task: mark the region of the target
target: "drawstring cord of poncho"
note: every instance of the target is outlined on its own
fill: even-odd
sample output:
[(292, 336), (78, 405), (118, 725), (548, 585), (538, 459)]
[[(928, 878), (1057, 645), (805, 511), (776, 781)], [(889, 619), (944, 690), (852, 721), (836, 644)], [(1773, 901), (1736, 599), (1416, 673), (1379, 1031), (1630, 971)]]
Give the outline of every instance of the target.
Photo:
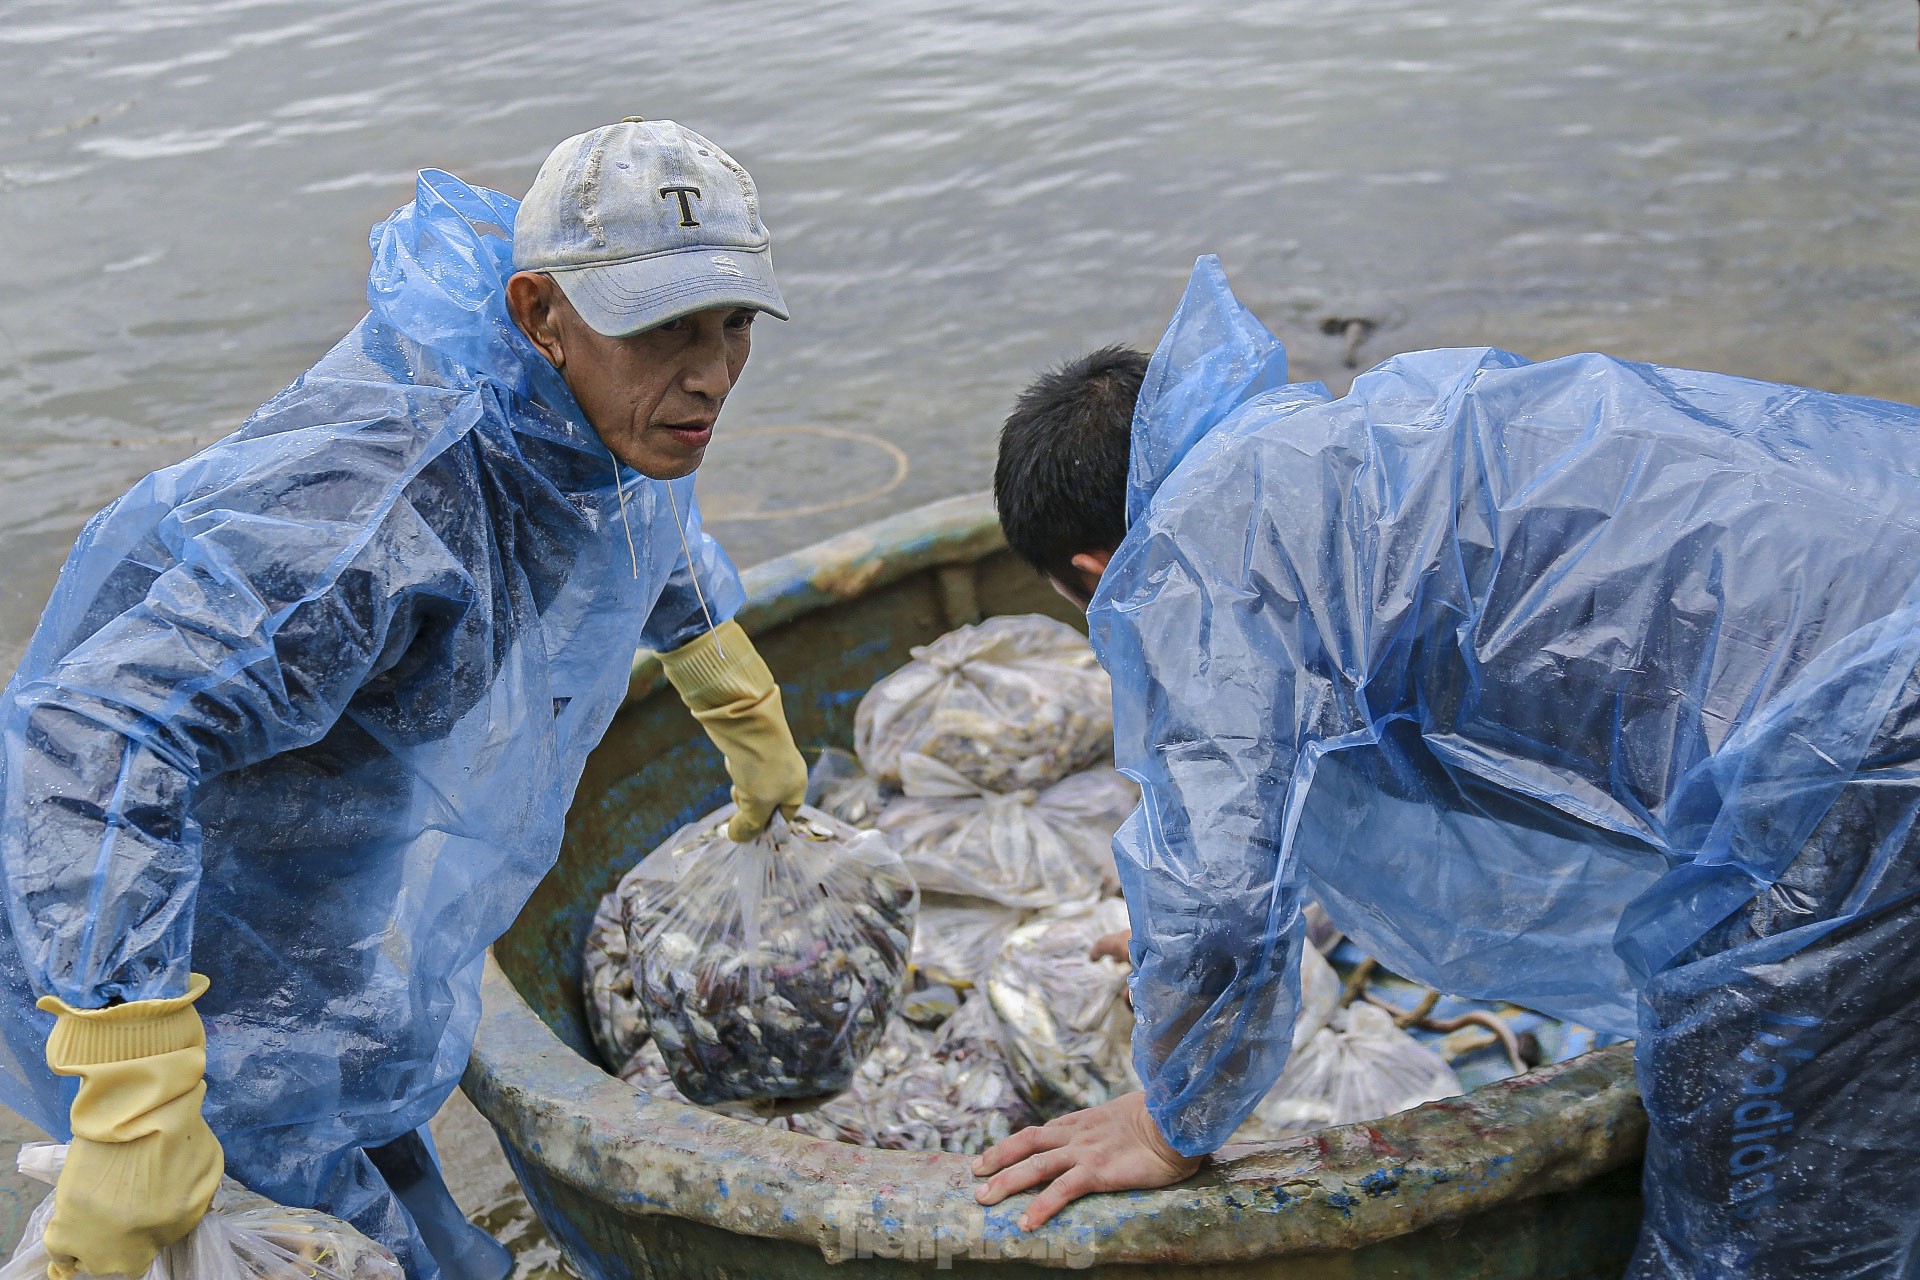
[[(709, 632), (716, 628), (697, 573), (693, 571), (691, 548), (687, 538), (685, 526), (671, 481), (663, 481), (674, 514), (676, 529), (679, 534), (694, 590)], [(610, 454), (622, 522), (629, 551), (633, 577), (637, 580), (639, 575), (636, 549), (625, 499), (624, 486), (619, 473), (619, 461)], [(725, 656), (724, 648), (716, 642), (717, 651)]]
[(624, 485), (619, 472), (619, 460), (608, 451), (612, 463), (616, 493), (632, 566), (632, 575), (635, 580), (639, 578), (637, 556), (637, 552), (632, 533), (625, 500)]
[[(709, 631), (715, 631), (715, 625), (701, 587), (698, 573), (694, 571), (691, 551), (685, 527), (671, 482), (663, 482), (667, 491), (689, 571), (689, 575)], [(726, 656), (723, 643), (716, 640), (716, 650), (722, 657)]]

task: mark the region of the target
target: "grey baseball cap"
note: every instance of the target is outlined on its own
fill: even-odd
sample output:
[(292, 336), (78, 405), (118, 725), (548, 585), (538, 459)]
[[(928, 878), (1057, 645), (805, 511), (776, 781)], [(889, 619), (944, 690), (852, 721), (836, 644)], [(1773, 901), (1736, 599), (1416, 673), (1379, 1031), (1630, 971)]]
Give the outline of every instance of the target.
[(761, 219), (754, 183), (746, 170), (712, 142), (672, 121), (629, 119), (563, 140), (547, 157), (519, 209), (514, 226), (514, 269), (549, 273), (587, 324), (606, 336), (627, 336), (708, 307), (745, 306), (787, 319), (787, 308), (773, 273), (769, 233)]

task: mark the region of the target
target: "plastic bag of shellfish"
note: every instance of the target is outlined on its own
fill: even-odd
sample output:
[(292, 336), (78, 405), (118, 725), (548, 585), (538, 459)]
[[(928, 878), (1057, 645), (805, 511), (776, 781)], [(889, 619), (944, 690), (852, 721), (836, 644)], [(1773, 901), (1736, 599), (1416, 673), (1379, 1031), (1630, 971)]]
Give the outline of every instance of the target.
[(1010, 935), (1028, 919), (1032, 912), (969, 898), (928, 893), (923, 896), (914, 937), (912, 963), (931, 982), (963, 990), (982, 984)]
[(819, 810), (803, 806), (791, 821), (776, 815), (760, 838), (737, 844), (725, 835), (731, 805), (677, 833), (636, 867), (624, 920), (635, 999), (680, 1093), (703, 1105), (735, 1100), (816, 1098), (846, 1089), (858, 1065), (877, 1045), (903, 990), (918, 905), (918, 887), (884, 835), (851, 827)]
[(985, 988), (1002, 1024), (1002, 1037), (1009, 1065), (1027, 1100), (1047, 1120), (1142, 1088), (1131, 1062), (1132, 1012), (1127, 998), (1128, 966), (1113, 956), (1091, 957), (1095, 942), (1129, 926), (1125, 903), (1117, 899), (1103, 899), (1044, 911), (1011, 934), (989, 972)]
[[(1011, 934), (990, 971), (985, 988), (1003, 1024), (1002, 1035), (1011, 1069), (1027, 1097), (1046, 1119), (1098, 1104), (1141, 1087), (1130, 1058), (1134, 1018), (1128, 998), (1129, 965), (1114, 956), (1092, 957), (1093, 944), (1130, 927), (1125, 903), (1115, 898), (1043, 911)], [(1302, 948), (1298, 1012), (1294, 1034), (1296, 1053), (1336, 1015), (1342, 985), (1331, 964), (1312, 947)]]
[(616, 1072), (646, 1043), (648, 1032), (639, 1001), (635, 993), (626, 932), (627, 901), (635, 892), (654, 891), (655, 882), (638, 880), (634, 869), (629, 871), (612, 891), (603, 896), (593, 916), (582, 952), (582, 986), (589, 1030), (605, 1064)]
[(959, 1009), (941, 1026), (931, 1059), (939, 1070), (937, 1087), (923, 1086), (913, 1078), (903, 1079), (893, 1092), (899, 1114), (926, 1122), (940, 1133), (943, 1151), (977, 1155), (1020, 1129), (1042, 1122), (1015, 1081), (1004, 1047), (1002, 1022), (984, 991), (969, 992)]
[(857, 828), (868, 829), (874, 827), (880, 812), (891, 796), (878, 782), (866, 773), (854, 755), (836, 748), (824, 748), (809, 773), (806, 802)]
[(1295, 1049), (1281, 1077), (1233, 1136), (1236, 1142), (1269, 1141), (1322, 1128), (1374, 1119), (1465, 1092), (1447, 1060), (1394, 1024), (1391, 1014), (1373, 1004), (1358, 1002), (1336, 1011), (1329, 1023), (1301, 1045), (1296, 1034)]
[[(161, 1249), (139, 1280), (405, 1280), (403, 1270), (390, 1251), (345, 1222), (316, 1210), (284, 1206), (256, 1194), (229, 1176), (220, 1180), (206, 1215), (185, 1237)], [(52, 1260), (43, 1240), (55, 1204), (51, 1193), (30, 1216), (16, 1250), (0, 1269), (0, 1280), (45, 1280)], [(18, 1150), (18, 1171), (32, 1179), (50, 1184), (56, 1183), (68, 1152), (66, 1144), (27, 1143)]]
[(1138, 786), (1109, 766), (1085, 770), (1041, 790), (1025, 789), (1009, 793), (983, 793), (951, 768), (925, 760), (915, 769), (922, 781), (907, 795), (891, 800), (880, 811), (876, 827), (888, 834), (924, 891), (973, 896), (1017, 908), (1038, 909), (1118, 891), (1118, 881), (1111, 849), (1112, 836), (1138, 802)]
[[(673, 1082), (673, 1076), (658, 1045), (649, 1038), (614, 1074), (653, 1098), (688, 1105), (699, 1105), (684, 1095)], [(704, 1105), (701, 1109), (774, 1128), (786, 1128), (790, 1116), (778, 1113), (777, 1105), (765, 1101), (735, 1101)]]
[(881, 1149), (976, 1154), (1039, 1120), (1014, 1081), (999, 1040), (999, 1020), (985, 996), (974, 992), (937, 1031), (922, 1030), (900, 1019), (891, 1024), (879, 1049), (862, 1064), (852, 1087), (816, 1110), (792, 1116), (787, 1123), (794, 1132)]
[[(923, 1029), (898, 1017), (890, 1022), (877, 1048), (860, 1064), (848, 1089), (814, 1108), (772, 1115), (764, 1103), (724, 1103), (704, 1108), (733, 1118), (807, 1136), (880, 1149), (976, 1154), (1039, 1120), (1013, 1079), (999, 1041), (998, 1019), (984, 995), (974, 993), (939, 1029)], [(649, 1041), (620, 1071), (622, 1078), (656, 1099), (689, 1103), (675, 1086), (658, 1048)]]
[(912, 661), (871, 687), (856, 712), (855, 750), (864, 768), (883, 787), (911, 792), (912, 762), (916, 756), (941, 763), (984, 791), (1008, 792), (1048, 786), (1112, 753), (1112, 719), (1109, 682), (1084, 636), (1073, 628), (1041, 615), (1004, 615), (961, 628), (912, 651)]

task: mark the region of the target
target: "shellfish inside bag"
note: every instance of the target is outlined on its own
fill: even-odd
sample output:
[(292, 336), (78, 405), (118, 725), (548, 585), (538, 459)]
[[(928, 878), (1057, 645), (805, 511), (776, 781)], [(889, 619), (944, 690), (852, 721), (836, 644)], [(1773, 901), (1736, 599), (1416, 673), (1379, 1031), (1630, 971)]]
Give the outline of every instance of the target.
[(1041, 790), (1026, 789), (1010, 793), (984, 793), (955, 770), (926, 757), (909, 757), (904, 764), (907, 795), (889, 801), (880, 811), (876, 828), (888, 834), (923, 890), (974, 897), (1028, 910), (1117, 892), (1118, 881), (1111, 850), (1112, 836), (1138, 802), (1138, 787), (1109, 766), (1085, 770)]
[(873, 827), (880, 811), (891, 795), (866, 773), (855, 756), (837, 748), (823, 748), (809, 772), (806, 802), (857, 828), (866, 829)]
[(927, 892), (923, 895), (914, 941), (912, 964), (932, 983), (944, 984), (962, 992), (983, 982), (1011, 933), (1027, 920), (1032, 913), (991, 902)]
[(1303, 1045), (1296, 1030), (1293, 1055), (1280, 1078), (1233, 1137), (1235, 1142), (1266, 1141), (1317, 1129), (1375, 1119), (1465, 1092), (1447, 1060), (1394, 1024), (1391, 1014), (1372, 1004), (1357, 1002), (1339, 1011)]
[(865, 769), (882, 788), (901, 789), (906, 758), (919, 754), (949, 767), (980, 790), (1004, 793), (1050, 785), (1112, 753), (1111, 686), (1083, 634), (1043, 615), (1003, 615), (960, 628), (911, 651), (913, 660), (871, 687), (856, 711), (855, 751)]
[(1002, 1040), (1009, 1066), (1027, 1099), (1046, 1120), (1095, 1105), (1142, 1088), (1131, 1062), (1130, 1044), (1135, 1021), (1127, 1000), (1128, 965), (1112, 957), (1091, 958), (1091, 949), (1101, 938), (1128, 927), (1127, 907), (1117, 898), (1069, 905), (1043, 912), (1013, 932), (989, 972), (985, 990), (1002, 1022)]
[[(1048, 1119), (1142, 1088), (1131, 1059), (1135, 1016), (1128, 1000), (1129, 965), (1112, 957), (1091, 958), (1094, 943), (1130, 925), (1125, 902), (1112, 898), (1068, 905), (1039, 913), (1012, 933), (992, 966), (985, 988), (1002, 1021), (1001, 1036), (1009, 1066), (1029, 1101)], [(1293, 1049), (1300, 1054), (1338, 1012), (1342, 983), (1330, 963), (1312, 948), (1303, 948), (1299, 974), (1299, 1015), (1293, 1031)]]
[(1000, 1044), (998, 1021), (983, 993), (972, 993), (938, 1031), (921, 1030), (899, 1019), (890, 1026), (879, 1049), (862, 1064), (852, 1088), (816, 1110), (790, 1117), (785, 1123), (794, 1132), (873, 1148), (976, 1154), (1039, 1120), (1013, 1081)]
[[(740, 1120), (806, 1136), (874, 1148), (976, 1154), (1039, 1120), (1012, 1079), (1000, 1044), (998, 1019), (983, 994), (973, 992), (939, 1030), (924, 1030), (896, 1017), (889, 1025), (878, 1047), (859, 1067), (849, 1088), (815, 1109), (776, 1115), (764, 1114), (754, 1103), (725, 1103), (708, 1109)], [(649, 1041), (628, 1062), (620, 1076), (652, 1097), (684, 1103), (656, 1047)]]
[[(253, 1193), (231, 1178), (222, 1178), (206, 1217), (183, 1239), (163, 1249), (138, 1280), (404, 1280), (404, 1272), (390, 1252), (340, 1220), (314, 1210), (285, 1207)], [(42, 1241), (54, 1204), (51, 1193), (31, 1215), (20, 1244), (0, 1272), (0, 1280), (45, 1280), (50, 1259)], [(29, 1143), (20, 1148), (17, 1167), (27, 1176), (51, 1184), (57, 1180), (67, 1152), (65, 1144)]]
[(635, 999), (679, 1091), (695, 1103), (825, 1097), (846, 1089), (859, 1063), (876, 1047), (903, 990), (918, 905), (918, 887), (885, 835), (854, 828), (817, 809), (802, 806), (792, 821), (776, 815), (762, 835), (741, 844), (728, 839), (725, 828), (734, 807), (727, 806), (675, 834), (635, 868), (625, 924)]
[(631, 870), (600, 901), (591, 922), (583, 949), (581, 985), (590, 1033), (605, 1065), (618, 1074), (648, 1040), (646, 1022), (634, 990), (631, 960), (626, 933), (627, 901), (638, 890), (657, 891), (655, 883), (637, 884), (636, 868)]

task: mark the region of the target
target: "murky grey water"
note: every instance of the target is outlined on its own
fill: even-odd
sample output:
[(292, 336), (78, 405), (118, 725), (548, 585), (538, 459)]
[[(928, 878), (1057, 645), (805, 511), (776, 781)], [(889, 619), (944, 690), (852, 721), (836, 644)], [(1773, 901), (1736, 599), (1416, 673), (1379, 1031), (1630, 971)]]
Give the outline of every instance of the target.
[[(7, 0), (0, 24), (0, 674), (9, 669), (80, 521), (142, 473), (227, 432), (362, 314), (366, 227), (409, 197), (412, 171), (431, 164), (518, 195), (557, 138), (626, 114), (676, 117), (722, 142), (759, 178), (794, 321), (761, 327), (752, 367), (723, 420), (702, 485), (713, 526), (745, 563), (896, 509), (988, 482), (996, 424), (1032, 369), (1110, 340), (1153, 341), (1197, 253), (1219, 251), (1246, 300), (1289, 342), (1298, 376), (1348, 380), (1328, 318), (1375, 321), (1363, 361), (1420, 346), (1497, 343), (1540, 358), (1583, 348), (1920, 401), (1920, 68), (1912, 0), (1243, 0), (1108, 0), (1099, 6), (1011, 0), (852, 0), (669, 5), (382, 0)], [(488, 1206), (523, 1230), (523, 1209)]]
[(1362, 360), (1410, 347), (1493, 342), (1539, 357), (1588, 348), (1899, 398), (1920, 399), (1920, 67), (1909, 0), (1483, 0), (1470, 6), (1439, 0), (1111, 0), (1099, 6), (1004, 0), (856, 0), (679, 5), (257, 0), (9, 0), (0, 24), (0, 652), (22, 643), (78, 523), (140, 474), (222, 434), (327, 347), (363, 310), (366, 226), (409, 197), (412, 171), (431, 164), (517, 194), (558, 137), (627, 113), (676, 117), (722, 141), (759, 178), (795, 320), (766, 326), (702, 481), (716, 528), (744, 562), (911, 504), (987, 482), (995, 424), (1032, 368), (1109, 340), (1152, 341), (1196, 253), (1219, 251), (1244, 296), (1290, 344), (1299, 374), (1347, 380), (1324, 318), (1362, 316), (1380, 323)]

